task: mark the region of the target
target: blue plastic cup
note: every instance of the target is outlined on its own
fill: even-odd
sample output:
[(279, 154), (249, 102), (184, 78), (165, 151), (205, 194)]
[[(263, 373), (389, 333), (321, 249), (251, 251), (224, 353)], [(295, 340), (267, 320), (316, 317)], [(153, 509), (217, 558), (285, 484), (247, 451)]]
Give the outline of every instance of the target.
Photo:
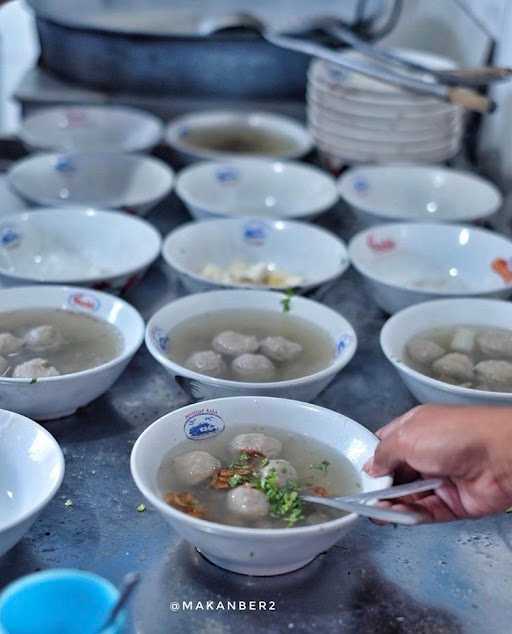
[[(107, 580), (94, 574), (77, 570), (55, 569), (28, 575), (9, 585), (0, 596), (0, 634), (97, 634), (108, 617), (109, 613), (119, 596), (117, 588)], [(120, 634), (123, 630), (126, 616), (122, 611), (113, 626), (106, 630), (104, 634)]]

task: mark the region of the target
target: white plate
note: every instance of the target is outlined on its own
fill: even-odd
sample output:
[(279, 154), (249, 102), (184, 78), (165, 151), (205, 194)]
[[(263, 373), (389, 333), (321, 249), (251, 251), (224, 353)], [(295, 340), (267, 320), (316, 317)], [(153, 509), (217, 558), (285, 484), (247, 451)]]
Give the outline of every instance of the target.
[(201, 274), (207, 264), (214, 264), (224, 269), (236, 261), (254, 264), (261, 262), (271, 265), (278, 271), (300, 276), (303, 281), (295, 288), (301, 293), (341, 276), (348, 266), (348, 255), (344, 243), (334, 235), (316, 226), (297, 222), (254, 219), (223, 219), (210, 221), (206, 224), (192, 223), (176, 228), (164, 241), (162, 254), (166, 262), (179, 273), (184, 284), (193, 293), (221, 287), (228, 288), (248, 288), (250, 284), (223, 284), (214, 282)]
[(128, 152), (149, 150), (161, 140), (163, 127), (162, 122), (152, 114), (130, 107), (106, 106), (65, 106), (43, 109), (28, 117), (23, 121), (18, 134), (23, 143), (30, 149), (53, 151), (85, 151)]
[[(207, 111), (183, 116), (172, 121), (167, 128), (165, 136), (167, 142), (177, 153), (181, 161), (187, 163), (203, 159), (224, 160), (234, 160), (246, 157), (263, 156), (276, 159), (289, 159), (300, 158), (309, 152), (312, 147), (311, 137), (303, 125), (293, 119), (279, 115), (263, 112), (215, 111)], [(188, 142), (191, 131), (204, 130), (229, 130), (233, 128), (262, 131), (269, 135), (275, 135), (277, 139), (284, 139), (287, 145), (286, 149), (278, 149), (267, 154), (255, 152), (247, 154), (225, 151), (218, 151), (193, 145)]]
[(499, 191), (493, 184), (474, 174), (436, 166), (390, 165), (360, 167), (349, 170), (339, 179), (338, 184), (341, 196), (354, 210), (364, 223), (380, 223), (388, 221), (459, 222), (469, 222), (484, 218), (496, 212), (502, 204), (502, 197)]
[(116, 212), (68, 208), (64, 209), (44, 209), (27, 212), (0, 219), (0, 273), (9, 281), (24, 284), (37, 282), (42, 283), (74, 284), (118, 292), (131, 288), (143, 275), (152, 262), (158, 257), (161, 246), (161, 236), (150, 224), (140, 219)]
[(327, 210), (337, 202), (338, 194), (335, 181), (330, 175), (315, 167), (297, 162), (279, 162), (268, 159), (241, 159), (233, 162), (203, 162), (184, 169), (178, 176), (176, 184), (176, 192), (187, 206), (194, 217), (198, 219), (217, 217), (252, 217), (282, 219), (301, 218), (311, 218)]
[(17, 162), (8, 173), (8, 179), (12, 187), (25, 199), (36, 204), (46, 206), (74, 206), (116, 208), (138, 215), (145, 215), (165, 197), (172, 189), (175, 174), (166, 164), (155, 158), (140, 155), (104, 152), (100, 153), (53, 154), (37, 154)]
[(0, 408), (0, 557), (16, 544), (30, 528), (41, 512), (56, 494), (62, 482), (64, 474), (64, 458), (57, 442), (45, 429), (33, 421), (18, 414)]
[(391, 314), (407, 306), (432, 299), (444, 297), (482, 296), (504, 298), (512, 294), (512, 285), (504, 280), (494, 269), (494, 261), (502, 259), (512, 267), (512, 242), (496, 233), (469, 226), (442, 224), (408, 223), (392, 223), (373, 227), (357, 234), (349, 244), (349, 254), (352, 264), (363, 276), (376, 303)]
[(380, 338), (381, 347), (388, 360), (396, 368), (404, 382), (418, 401), (426, 403), (438, 403), (450, 405), (483, 406), (512, 405), (512, 393), (484, 391), (449, 384), (427, 376), (409, 367), (404, 361), (405, 346), (412, 337), (430, 329), (460, 325), (472, 325), (493, 328), (502, 328), (510, 330), (512, 322), (512, 304), (503, 300), (472, 299), (449, 299), (427, 302), (413, 306), (399, 312), (387, 321), (382, 330)]

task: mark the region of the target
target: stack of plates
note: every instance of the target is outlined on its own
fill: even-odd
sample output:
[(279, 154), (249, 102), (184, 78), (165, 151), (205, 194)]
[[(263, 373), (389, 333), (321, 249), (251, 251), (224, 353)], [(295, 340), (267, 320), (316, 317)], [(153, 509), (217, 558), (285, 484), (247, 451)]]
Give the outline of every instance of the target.
[[(308, 116), (310, 129), (322, 157), (329, 167), (337, 170), (344, 165), (356, 163), (411, 162), (442, 162), (456, 155), (460, 148), (463, 131), (463, 109), (425, 95), (416, 94), (344, 69), (340, 66), (320, 60), (313, 60), (308, 77)], [(404, 57), (435, 69), (452, 69), (455, 65), (450, 60), (422, 52), (401, 49), (396, 51)], [(353, 50), (343, 54), (346, 58), (377, 65)]]

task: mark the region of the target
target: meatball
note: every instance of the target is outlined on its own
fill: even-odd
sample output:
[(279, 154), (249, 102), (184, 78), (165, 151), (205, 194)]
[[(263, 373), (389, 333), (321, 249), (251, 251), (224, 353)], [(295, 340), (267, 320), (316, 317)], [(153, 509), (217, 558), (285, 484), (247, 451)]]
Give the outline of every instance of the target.
[(512, 389), (512, 363), (500, 360), (486, 360), (478, 363), (475, 367), (475, 375), (479, 383), (479, 388), (494, 391), (508, 391)]
[(469, 354), (473, 352), (475, 345), (476, 333), (474, 330), (467, 328), (460, 328), (455, 331), (450, 347), (453, 351), (463, 353)]
[(216, 352), (230, 356), (236, 356), (248, 353), (253, 353), (258, 350), (259, 344), (258, 339), (254, 336), (241, 334), (233, 331), (224, 331), (216, 336), (213, 340), (212, 345)]
[(183, 483), (189, 485), (196, 485), (212, 476), (214, 472), (220, 468), (221, 464), (219, 460), (207, 452), (201, 451), (193, 451), (177, 457), (173, 459), (173, 466), (176, 474)]
[(24, 341), (27, 347), (32, 350), (37, 351), (43, 351), (54, 350), (60, 347), (63, 342), (63, 337), (58, 329), (51, 325), (43, 325), (32, 329), (25, 335)]
[(39, 358), (35, 358), (21, 364), (14, 369), (13, 376), (15, 378), (29, 378), (34, 379), (51, 377), (60, 375), (60, 372), (55, 367), (51, 366), (46, 359)]
[(185, 362), (185, 366), (189, 369), (202, 374), (213, 377), (222, 377), (227, 372), (227, 366), (220, 354), (211, 350), (199, 351), (192, 354)]
[(262, 479), (264, 479), (273, 472), (275, 472), (277, 477), (277, 484), (281, 487), (285, 486), (288, 481), (295, 481), (299, 478), (296, 469), (286, 460), (280, 459), (273, 459), (275, 460), (270, 460), (266, 466), (262, 468), (260, 472)]
[(433, 341), (420, 337), (416, 337), (409, 341), (406, 347), (411, 360), (422, 365), (430, 365), (435, 361), (445, 355), (446, 351), (439, 345)]
[(458, 352), (454, 352), (445, 355), (433, 363), (432, 368), (435, 375), (440, 379), (447, 382), (459, 384), (469, 382), (473, 379), (473, 364), (471, 360), (467, 355)]
[(231, 490), (227, 496), (227, 507), (230, 512), (238, 515), (247, 519), (254, 519), (267, 516), (269, 512), (269, 504), (264, 493), (249, 486), (242, 485)]
[(7, 361), (4, 357), (0, 355), (0, 376), (4, 375), (9, 366), (8, 362)]
[(294, 360), (302, 354), (303, 348), (300, 344), (281, 336), (271, 336), (261, 340), (260, 348), (262, 353), (274, 361), (279, 362), (289, 362)]
[(271, 360), (260, 354), (251, 354), (247, 353), (239, 356), (233, 361), (231, 367), (233, 373), (237, 379), (244, 381), (269, 381), (273, 379), (275, 375), (275, 367)]
[(22, 339), (16, 337), (10, 333), (0, 333), (0, 355), (8, 355), (16, 353), (22, 348), (24, 344)]
[(262, 433), (248, 433), (238, 435), (230, 442), (230, 451), (235, 454), (245, 451), (255, 451), (260, 453), (269, 458), (277, 457), (282, 452), (282, 443), (277, 439), (266, 435)]
[(493, 329), (489, 329), (480, 333), (477, 337), (477, 343), (482, 353), (487, 356), (496, 357), (512, 357), (512, 331), (508, 331)]

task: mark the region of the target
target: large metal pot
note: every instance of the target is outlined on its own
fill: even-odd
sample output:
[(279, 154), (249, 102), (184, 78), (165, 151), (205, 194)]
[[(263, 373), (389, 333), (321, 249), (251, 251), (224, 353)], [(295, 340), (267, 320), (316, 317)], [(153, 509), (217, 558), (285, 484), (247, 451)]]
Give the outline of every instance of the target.
[[(69, 0), (28, 0), (35, 12), (41, 45), (40, 65), (63, 78), (108, 92), (198, 97), (262, 99), (292, 99), (304, 96), (308, 58), (301, 54), (276, 48), (251, 33), (233, 33), (207, 37), (201, 36), (201, 24), (206, 15), (231, 13), (236, 10), (254, 11), (278, 29), (286, 30), (291, 24), (312, 14), (333, 14), (333, 0), (260, 0), (256, 3), (245, 0), (150, 0), (89, 0), (85, 7)], [(368, 24), (387, 10), (393, 0), (340, 0), (336, 5), (336, 15), (351, 24), (362, 18)], [(364, 4), (364, 16), (356, 13)]]

